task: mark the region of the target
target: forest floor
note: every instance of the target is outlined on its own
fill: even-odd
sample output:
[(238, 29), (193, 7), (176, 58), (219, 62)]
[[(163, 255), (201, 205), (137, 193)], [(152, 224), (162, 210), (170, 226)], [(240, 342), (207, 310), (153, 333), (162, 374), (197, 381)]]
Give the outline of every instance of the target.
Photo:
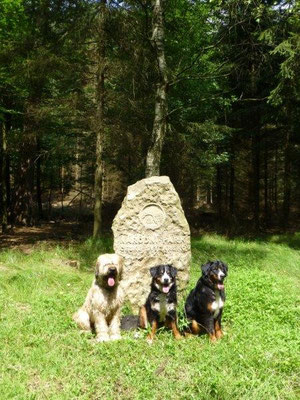
[[(14, 233), (0, 237), (0, 358), (0, 399), (55, 399), (60, 400), (81, 399), (85, 400), (108, 399), (147, 399), (152, 400), (195, 399), (199, 400), (266, 399), (300, 399), (300, 340), (299, 331), (300, 309), (300, 234), (270, 235), (254, 239), (237, 238), (231, 239), (215, 234), (204, 234), (192, 239), (192, 257), (190, 282), (179, 303), (179, 325), (181, 329), (186, 323), (183, 312), (183, 299), (199, 278), (200, 265), (210, 259), (221, 259), (230, 265), (226, 285), (227, 298), (223, 317), (225, 337), (215, 345), (209, 343), (207, 336), (197, 337), (175, 342), (170, 331), (161, 330), (151, 347), (146, 343), (144, 331), (137, 340), (134, 332), (123, 333), (121, 341), (95, 345), (92, 335), (81, 335), (71, 318), (72, 314), (82, 303), (93, 278), (94, 262), (99, 253), (112, 251), (112, 240), (109, 235), (98, 241), (86, 239), (89, 226), (77, 226), (62, 222), (36, 228), (18, 228)], [(128, 307), (124, 307), (123, 313), (128, 312)]]
[(39, 226), (32, 227), (20, 226), (15, 227), (4, 234), (0, 234), (0, 249), (10, 248), (11, 249), (15, 249), (26, 253), (30, 253), (36, 247), (43, 243), (51, 245), (69, 245), (73, 242), (79, 242), (84, 240), (92, 231), (92, 223), (79, 223), (71, 221), (59, 221), (43, 223)]

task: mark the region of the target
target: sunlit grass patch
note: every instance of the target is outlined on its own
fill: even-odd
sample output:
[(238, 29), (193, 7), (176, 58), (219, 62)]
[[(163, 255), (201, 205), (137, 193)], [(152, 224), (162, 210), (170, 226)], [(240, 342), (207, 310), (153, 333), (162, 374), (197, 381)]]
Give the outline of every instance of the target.
[[(162, 399), (221, 399), (299, 399), (300, 366), (299, 359), (299, 311), (300, 255), (294, 240), (281, 236), (260, 238), (256, 240), (242, 239), (230, 239), (216, 235), (205, 235), (192, 240), (193, 255), (190, 280), (186, 293), (194, 286), (200, 275), (200, 265), (210, 259), (221, 259), (229, 265), (229, 273), (226, 284), (227, 299), (223, 317), (225, 336), (219, 343), (211, 346), (206, 335), (176, 342), (170, 331), (160, 330), (152, 346), (148, 345), (143, 331), (137, 339), (134, 332), (124, 332), (122, 341), (95, 345), (91, 334), (82, 335), (71, 319), (72, 314), (82, 303), (93, 278), (94, 263), (99, 253), (113, 250), (111, 237), (97, 242), (89, 240), (81, 244), (59, 247), (35, 246), (30, 254), (8, 250), (0, 252), (0, 358), (0, 399), (7, 399)], [(179, 327), (185, 327), (182, 297), (179, 306)], [(76, 260), (80, 263), (75, 267), (69, 264), (69, 260)], [(125, 306), (124, 312), (130, 312), (129, 308)]]

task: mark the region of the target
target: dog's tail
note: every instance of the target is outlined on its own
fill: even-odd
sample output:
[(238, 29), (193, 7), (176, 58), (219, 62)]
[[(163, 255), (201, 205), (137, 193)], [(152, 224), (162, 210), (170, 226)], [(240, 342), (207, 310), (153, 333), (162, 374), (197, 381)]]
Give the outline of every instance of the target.
[(139, 326), (139, 316), (137, 315), (126, 315), (121, 318), (121, 329), (126, 331), (131, 330), (137, 329)]

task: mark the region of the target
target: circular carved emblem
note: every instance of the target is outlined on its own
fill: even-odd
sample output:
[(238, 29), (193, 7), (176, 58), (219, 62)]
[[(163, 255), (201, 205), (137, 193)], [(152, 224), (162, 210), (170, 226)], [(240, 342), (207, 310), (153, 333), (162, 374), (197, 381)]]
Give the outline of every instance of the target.
[(155, 204), (148, 204), (148, 205), (144, 207), (142, 211), (139, 214), (139, 218), (144, 227), (148, 229), (154, 230), (158, 228), (164, 223), (165, 219), (165, 213), (163, 209), (159, 205)]

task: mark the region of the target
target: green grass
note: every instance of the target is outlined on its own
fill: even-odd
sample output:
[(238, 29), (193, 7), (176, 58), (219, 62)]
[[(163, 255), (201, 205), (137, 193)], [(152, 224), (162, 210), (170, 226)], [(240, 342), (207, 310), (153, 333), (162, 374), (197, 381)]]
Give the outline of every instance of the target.
[[(45, 246), (34, 248), (32, 254), (26, 255), (16, 251), (8, 250), (0, 252), (0, 399), (68, 399), (171, 399), (223, 399), (279, 400), (300, 398), (300, 342), (299, 337), (300, 235), (266, 237), (255, 240), (236, 239), (231, 240), (215, 235), (205, 235), (192, 241), (193, 257), (189, 290), (199, 278), (200, 264), (210, 259), (222, 259), (229, 264), (229, 274), (227, 280), (227, 300), (224, 312), (225, 337), (215, 345), (210, 344), (206, 336), (175, 342), (168, 331), (159, 332), (156, 340), (151, 347), (145, 341), (144, 334), (137, 340), (132, 333), (125, 333), (123, 341), (99, 344), (94, 344), (91, 335), (82, 335), (71, 320), (72, 314), (82, 303), (92, 280), (92, 265), (99, 252), (111, 251), (111, 239), (107, 238), (101, 242), (90, 241), (67, 248)], [(67, 266), (67, 260), (80, 259), (80, 270)], [(182, 299), (179, 306), (181, 327), (185, 323), (182, 312), (183, 304)]]

